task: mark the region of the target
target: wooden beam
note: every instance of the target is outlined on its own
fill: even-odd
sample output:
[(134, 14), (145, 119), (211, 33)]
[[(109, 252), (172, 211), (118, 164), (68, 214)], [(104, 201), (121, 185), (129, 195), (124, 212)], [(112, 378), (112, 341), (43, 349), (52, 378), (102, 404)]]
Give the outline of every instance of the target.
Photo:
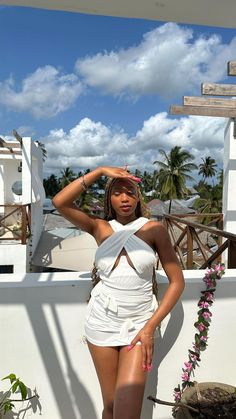
[(236, 61), (229, 61), (228, 64), (228, 75), (231, 76), (236, 76)]
[(13, 129), (13, 133), (14, 137), (18, 140), (21, 146), (22, 146), (22, 138), (17, 132), (15, 129)]
[(201, 88), (201, 92), (203, 95), (207, 95), (226, 96), (236, 96), (236, 85), (232, 84), (224, 84), (206, 83), (202, 83)]
[(9, 141), (11, 142), (7, 142), (2, 138), (0, 136), (0, 148), (9, 148), (7, 149), (19, 148), (20, 146), (21, 145), (17, 142), (15, 142)]
[(0, 149), (0, 155), (3, 154), (17, 155), (21, 155), (22, 153), (21, 151), (15, 150), (9, 151), (11, 150), (6, 150)]
[(207, 106), (184, 106), (172, 105), (170, 108), (169, 113), (175, 115), (189, 115), (204, 116), (217, 117), (232, 118), (236, 118), (236, 107), (235, 109), (225, 108), (219, 108)]
[(211, 106), (209, 107), (223, 108), (227, 108), (236, 109), (236, 99), (226, 99), (216, 98), (200, 97), (184, 96), (183, 99), (183, 105), (188, 106), (202, 106), (206, 107)]

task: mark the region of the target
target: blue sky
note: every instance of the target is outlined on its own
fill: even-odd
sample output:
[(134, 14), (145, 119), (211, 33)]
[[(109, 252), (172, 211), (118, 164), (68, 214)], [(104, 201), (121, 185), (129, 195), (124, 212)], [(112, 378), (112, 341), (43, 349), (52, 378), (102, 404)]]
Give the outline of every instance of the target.
[(0, 7), (1, 64), (0, 69), (0, 136), (9, 136), (14, 128), (23, 135), (32, 135), (33, 139), (44, 142), (48, 151), (48, 158), (45, 164), (45, 175), (56, 173), (70, 165), (75, 171), (104, 164), (119, 165), (129, 164), (131, 169), (154, 170), (153, 161), (158, 159), (158, 149), (163, 148), (167, 151), (175, 145), (180, 145), (194, 154), (198, 164), (201, 158), (210, 155), (222, 166), (224, 118), (178, 117), (168, 115), (169, 105), (180, 104), (183, 95), (200, 95), (200, 82), (234, 82), (234, 78), (226, 77), (227, 61), (236, 59), (236, 30), (181, 24), (98, 16), (15, 7)]

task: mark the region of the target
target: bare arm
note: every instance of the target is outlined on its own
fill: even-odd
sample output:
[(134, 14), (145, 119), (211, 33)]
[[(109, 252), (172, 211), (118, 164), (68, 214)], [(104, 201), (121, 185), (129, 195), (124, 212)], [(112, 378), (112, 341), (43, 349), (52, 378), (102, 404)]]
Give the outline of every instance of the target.
[(175, 305), (179, 299), (184, 289), (184, 279), (182, 271), (168, 234), (165, 227), (160, 223), (158, 227), (155, 235), (156, 247), (161, 263), (169, 281), (168, 287), (159, 306), (156, 311), (146, 324), (144, 328), (152, 334), (156, 328), (166, 316), (172, 309)]
[(146, 323), (131, 343), (132, 346), (136, 344), (139, 340), (142, 345), (143, 364), (150, 368), (152, 362), (153, 346), (153, 336), (156, 328), (176, 304), (184, 289), (184, 277), (172, 245), (168, 234), (164, 226), (160, 223), (155, 223), (156, 225), (153, 231), (155, 235), (154, 243), (164, 270), (169, 280), (169, 284), (161, 302), (152, 316)]
[(125, 170), (120, 168), (112, 167), (98, 167), (96, 169), (77, 179), (72, 182), (56, 195), (53, 199), (53, 204), (59, 211), (62, 215), (78, 227), (94, 236), (99, 218), (88, 214), (84, 212), (77, 207), (74, 202), (81, 194), (85, 189), (83, 185), (90, 186), (98, 180), (101, 176), (105, 176), (113, 178), (118, 177), (125, 177), (135, 179), (135, 177)]

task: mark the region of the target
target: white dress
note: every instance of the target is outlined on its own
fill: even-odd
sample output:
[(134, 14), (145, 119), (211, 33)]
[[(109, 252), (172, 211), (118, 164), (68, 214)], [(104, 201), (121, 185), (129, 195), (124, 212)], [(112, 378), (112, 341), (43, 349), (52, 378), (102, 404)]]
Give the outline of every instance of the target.
[[(91, 298), (88, 305), (85, 326), (85, 336), (89, 342), (99, 346), (119, 346), (128, 345), (152, 315), (157, 307), (157, 302), (152, 290), (152, 283), (153, 269), (156, 265), (156, 256), (154, 250), (145, 242), (134, 234), (145, 224), (149, 221), (147, 218), (141, 217), (125, 225), (120, 224), (116, 219), (109, 222), (114, 232), (111, 236), (102, 243), (98, 248), (95, 257), (95, 263), (98, 269), (98, 274), (101, 280), (93, 289), (91, 293)], [(125, 255), (120, 256), (119, 264), (114, 268), (115, 261), (124, 248), (132, 263), (133, 267), (129, 264)]]

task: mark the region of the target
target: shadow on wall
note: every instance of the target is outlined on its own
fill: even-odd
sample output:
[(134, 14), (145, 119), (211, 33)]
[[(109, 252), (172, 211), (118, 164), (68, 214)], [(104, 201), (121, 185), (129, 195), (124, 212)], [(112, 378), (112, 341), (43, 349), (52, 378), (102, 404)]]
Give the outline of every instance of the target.
[[(83, 364), (84, 360), (79, 357), (79, 348), (75, 348), (78, 355), (75, 359), (70, 356), (68, 342), (65, 336), (65, 330), (59, 318), (57, 309), (59, 305), (66, 306), (68, 311), (68, 305), (73, 305), (76, 307), (87, 300), (88, 296), (88, 284), (87, 281), (78, 285), (60, 286), (56, 288), (54, 286), (44, 287), (25, 288), (13, 287), (2, 289), (0, 295), (0, 306), (24, 306), (27, 311), (29, 320), (31, 324), (43, 364), (46, 371), (59, 413), (61, 419), (78, 419), (79, 415), (83, 419), (98, 419), (93, 402), (85, 387), (80, 379), (76, 370), (73, 365)], [(50, 330), (48, 321), (44, 307), (47, 307), (47, 312), (50, 316), (59, 344), (60, 350), (56, 350), (53, 334)], [(78, 326), (78, 322), (81, 321), (81, 313), (78, 311), (78, 317), (70, 319)], [(41, 398), (42, 408), (42, 412), (48, 419), (47, 412), (47, 406), (43, 405), (43, 397)], [(59, 359), (58, 352), (63, 356), (65, 372)], [(39, 387), (43, 383), (37, 383), (37, 376), (35, 376), (36, 386)], [(76, 341), (79, 345), (78, 335)], [(20, 356), (26, 356), (23, 352)], [(19, 361), (19, 351), (17, 355)], [(40, 389), (38, 389), (39, 395), (40, 396)], [(78, 332), (79, 334), (79, 327), (77, 327)]]
[[(87, 347), (79, 339), (82, 335), (83, 319), (85, 308), (85, 303), (88, 299), (89, 290), (88, 281), (90, 273), (83, 273), (79, 275), (83, 280), (77, 283), (72, 281), (61, 284), (57, 281), (52, 283), (53, 274), (47, 275), (47, 286), (27, 286), (27, 275), (24, 279), (24, 286), (20, 287), (18, 283), (14, 288), (14, 282), (9, 288), (2, 288), (0, 295), (0, 305), (4, 308), (13, 306), (12, 315), (16, 321), (14, 326), (17, 330), (17, 314), (15, 314), (15, 308), (23, 306), (27, 311), (28, 317), (40, 355), (43, 365), (48, 377), (50, 387), (58, 409), (58, 419), (98, 419), (97, 410), (94, 405), (94, 401), (87, 390), (83, 380), (84, 374), (93, 373), (93, 366), (89, 356)], [(160, 334), (155, 341), (155, 349), (153, 361), (153, 368), (149, 375), (146, 387), (142, 412), (142, 419), (151, 419), (153, 415), (154, 404), (146, 398), (150, 395), (155, 396), (158, 382), (158, 369), (161, 363), (174, 344), (180, 332), (183, 322), (183, 305), (179, 301), (171, 314), (164, 335)], [(43, 396), (40, 400), (42, 404), (42, 411), (47, 419), (47, 407), (43, 404)], [(20, 354), (18, 349), (17, 360), (21, 356), (25, 356), (25, 353)], [(95, 394), (95, 399), (100, 400), (102, 396)], [(94, 383), (93, 389), (99, 388), (98, 383)], [(38, 277), (34, 274), (36, 283), (39, 279), (40, 273)], [(40, 388), (37, 389), (41, 397)], [(162, 292), (166, 291), (164, 285)], [(89, 362), (87, 366), (85, 359)], [(36, 376), (36, 386), (38, 387)], [(57, 346), (55, 343), (56, 335)], [(94, 375), (96, 381), (95, 370)]]

